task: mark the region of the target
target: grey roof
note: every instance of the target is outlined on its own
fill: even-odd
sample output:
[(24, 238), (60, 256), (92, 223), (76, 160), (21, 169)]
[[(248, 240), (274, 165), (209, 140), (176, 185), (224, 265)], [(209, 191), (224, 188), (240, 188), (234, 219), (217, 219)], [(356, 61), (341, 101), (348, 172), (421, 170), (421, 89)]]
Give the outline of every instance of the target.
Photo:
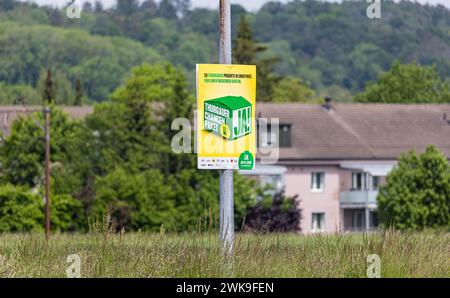
[[(320, 160), (365, 159), (388, 160), (397, 159), (400, 154), (413, 149), (419, 152), (423, 151), (430, 144), (437, 146), (446, 156), (450, 158), (450, 121), (450, 105), (413, 105), (391, 104), (333, 104), (329, 111), (319, 104), (294, 104), (258, 103), (257, 108), (257, 116), (267, 118), (274, 117), (280, 119), (280, 124), (291, 124), (292, 130), (292, 148), (280, 148), (280, 160)], [(444, 118), (447, 113), (447, 122)]]
[[(257, 117), (274, 118), (279, 118), (281, 124), (291, 124), (292, 132), (292, 148), (280, 148), (280, 160), (290, 161), (315, 160), (351, 160), (355, 159), (384, 160), (396, 160), (400, 154), (411, 150), (422, 151), (430, 144), (437, 146), (450, 159), (450, 104), (439, 105), (365, 104), (332, 104), (332, 108), (329, 112), (319, 104), (277, 103), (257, 103)], [(0, 106), (0, 123), (2, 131), (7, 135), (13, 120), (28, 110), (40, 110), (42, 107)], [(81, 118), (93, 112), (93, 106), (73, 107), (68, 106), (61, 108), (75, 118)], [(446, 113), (447, 121), (443, 119)]]
[[(44, 109), (39, 106), (0, 106), (0, 127), (3, 135), (8, 135), (10, 131), (13, 121), (19, 117), (24, 116), (29, 113), (35, 111), (41, 111)], [(67, 112), (70, 116), (77, 119), (82, 118), (89, 114), (93, 112), (93, 107), (89, 106), (67, 106), (65, 107), (60, 107), (63, 111)]]

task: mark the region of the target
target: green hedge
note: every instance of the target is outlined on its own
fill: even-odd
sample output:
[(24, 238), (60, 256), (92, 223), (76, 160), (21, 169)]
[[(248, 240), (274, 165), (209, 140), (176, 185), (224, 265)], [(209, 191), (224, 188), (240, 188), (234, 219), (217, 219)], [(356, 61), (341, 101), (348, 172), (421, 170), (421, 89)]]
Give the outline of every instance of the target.
[[(42, 195), (24, 186), (15, 186), (8, 184), (0, 186), (0, 232), (26, 232), (43, 230), (44, 226), (44, 200)], [(75, 230), (77, 226), (76, 214), (80, 214), (81, 204), (69, 195), (57, 195), (52, 197), (51, 219), (52, 229), (64, 231), (71, 230)]]

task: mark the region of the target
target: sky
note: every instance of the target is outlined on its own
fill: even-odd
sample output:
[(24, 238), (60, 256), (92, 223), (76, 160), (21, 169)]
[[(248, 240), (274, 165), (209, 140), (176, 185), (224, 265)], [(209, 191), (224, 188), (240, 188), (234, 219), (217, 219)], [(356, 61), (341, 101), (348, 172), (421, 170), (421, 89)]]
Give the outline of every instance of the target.
[[(239, 4), (245, 7), (247, 10), (254, 11), (260, 8), (264, 3), (269, 2), (269, 0), (231, 0), (231, 3), (235, 4)], [(217, 8), (219, 0), (190, 0), (194, 7), (198, 7)], [(41, 4), (61, 5), (65, 4), (69, 2), (68, 0), (20, 0), (25, 2), (32, 1)], [(423, 4), (428, 3), (433, 5), (440, 4), (444, 5), (450, 9), (450, 0), (414, 0)], [(115, 4), (117, 0), (99, 0), (105, 5), (103, 6), (108, 7)], [(75, 0), (81, 3), (87, 1), (93, 2), (96, 0)], [(323, 0), (330, 2), (338, 2), (341, 0)], [(278, 0), (278, 2), (288, 2), (291, 0)]]

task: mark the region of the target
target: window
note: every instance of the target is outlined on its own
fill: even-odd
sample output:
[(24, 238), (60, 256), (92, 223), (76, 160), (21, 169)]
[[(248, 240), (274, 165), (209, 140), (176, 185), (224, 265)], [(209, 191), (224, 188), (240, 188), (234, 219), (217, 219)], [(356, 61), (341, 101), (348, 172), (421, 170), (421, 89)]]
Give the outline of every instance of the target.
[(268, 148), (276, 146), (277, 142), (277, 136), (276, 132), (272, 132), (271, 130), (271, 126), (269, 125), (267, 125), (267, 133), (260, 136), (259, 142), (259, 146), (263, 148)]
[(355, 209), (353, 212), (352, 225), (352, 229), (355, 230), (361, 230), (365, 229), (365, 213), (364, 209)]
[(365, 183), (364, 174), (360, 172), (356, 172), (358, 173), (352, 173), (352, 190), (362, 190), (364, 186)]
[(312, 213), (312, 226), (311, 230), (314, 232), (322, 232), (324, 231), (325, 221), (325, 213)]
[(270, 190), (264, 192), (275, 194), (273, 193), (277, 192), (281, 191), (284, 187), (284, 182), (283, 175), (261, 175), (259, 178), (262, 186), (271, 186)]
[(380, 181), (380, 177), (378, 176), (372, 176), (372, 190), (377, 190), (379, 189)]
[(282, 124), (281, 126), (280, 124), (280, 140), (279, 138), (280, 143), (280, 147), (291, 147), (291, 125)]
[(380, 183), (380, 176), (372, 176), (367, 173), (358, 172), (354, 172), (353, 174), (352, 172), (352, 190), (378, 190)]
[(323, 172), (313, 172), (311, 175), (311, 190), (314, 191), (323, 191), (324, 189), (324, 177), (325, 173)]
[[(273, 147), (279, 144), (279, 147), (292, 147), (291, 136), (291, 124), (279, 124), (279, 131), (273, 131), (271, 125), (267, 123), (267, 134), (258, 134), (258, 141), (259, 147), (264, 148), (268, 148)], [(258, 124), (258, 132), (259, 130), (259, 122)]]

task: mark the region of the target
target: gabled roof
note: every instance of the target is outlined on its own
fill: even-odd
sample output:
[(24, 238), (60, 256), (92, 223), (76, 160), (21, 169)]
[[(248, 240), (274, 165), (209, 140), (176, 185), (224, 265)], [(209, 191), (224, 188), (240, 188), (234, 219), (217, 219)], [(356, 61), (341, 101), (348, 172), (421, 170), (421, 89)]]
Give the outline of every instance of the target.
[(413, 149), (421, 153), (430, 144), (437, 146), (450, 159), (450, 105), (433, 105), (371, 104), (332, 104), (330, 111), (318, 104), (272, 103), (258, 103), (257, 108), (257, 116), (265, 118), (280, 118), (280, 124), (291, 124), (292, 148), (280, 148), (280, 160), (349, 160), (358, 159), (381, 160), (396, 160), (400, 154)]
[[(272, 118), (279, 118), (281, 124), (291, 124), (292, 142), (292, 148), (280, 148), (280, 161), (318, 161), (341, 160), (396, 160), (400, 154), (412, 150), (423, 152), (428, 145), (432, 144), (436, 146), (450, 159), (450, 105), (423, 105), (379, 104), (333, 104), (330, 111), (317, 104), (275, 103), (257, 103), (257, 117)], [(42, 107), (0, 106), (0, 123), (3, 133), (7, 135), (13, 120), (28, 110), (38, 110)], [(74, 118), (81, 118), (93, 112), (93, 107), (89, 106), (81, 107), (62, 107), (62, 109)]]

